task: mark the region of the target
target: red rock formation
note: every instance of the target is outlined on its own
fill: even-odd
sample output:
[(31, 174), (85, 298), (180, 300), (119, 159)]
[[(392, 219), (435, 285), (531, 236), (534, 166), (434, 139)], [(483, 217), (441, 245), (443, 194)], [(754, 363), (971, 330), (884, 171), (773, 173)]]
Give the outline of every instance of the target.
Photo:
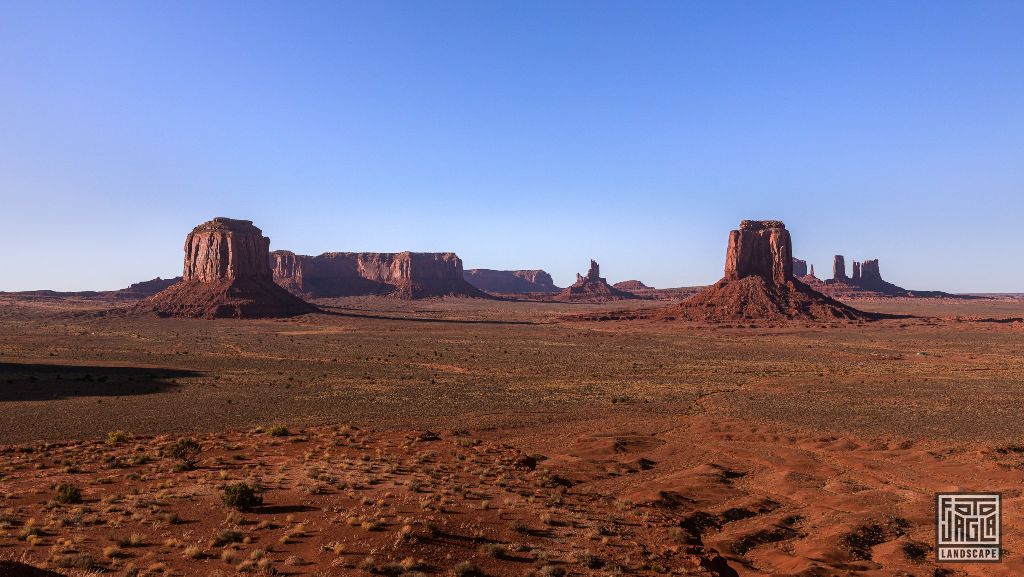
[(577, 301), (596, 302), (638, 298), (634, 294), (612, 287), (604, 278), (600, 277), (599, 265), (596, 261), (590, 260), (590, 267), (586, 276), (581, 275), (577, 273), (577, 281), (571, 286), (566, 288), (552, 298), (553, 300), (564, 301)]
[(558, 293), (561, 289), (555, 285), (550, 274), (542, 270), (503, 270), (481, 269), (471, 269), (464, 271), (464, 279), (477, 288), (492, 293), (504, 294), (525, 293)]
[(219, 217), (195, 227), (187, 237), (184, 249), (185, 254), (182, 280), (139, 304), (140, 310), (152, 311), (162, 316), (209, 318), (233, 317), (250, 318), (291, 316), (317, 311), (316, 308), (274, 284), (270, 267), (269, 246), (270, 240), (250, 221)]
[(775, 282), (781, 283), (792, 277), (793, 261), (790, 235), (781, 221), (759, 221), (743, 220), (739, 229), (730, 232), (725, 269), (725, 280), (736, 280), (752, 275), (759, 275), (771, 279)]
[(847, 278), (845, 266), (845, 259), (843, 255), (834, 255), (833, 276), (833, 280), (846, 280)]
[(739, 230), (731, 231), (726, 260), (725, 275), (720, 281), (680, 304), (663, 309), (654, 315), (655, 318), (692, 320), (716, 322), (746, 320), (786, 321), (791, 320), (855, 320), (877, 318), (877, 315), (862, 312), (819, 293), (794, 277), (790, 235), (781, 221), (742, 221)]
[(853, 269), (852, 281), (855, 285), (860, 281), (861, 277), (861, 263), (857, 261), (853, 261)]
[(627, 291), (648, 290), (652, 290), (653, 288), (638, 280), (628, 280), (615, 283), (611, 286), (618, 289)]
[(141, 299), (155, 294), (181, 281), (183, 277), (176, 277), (169, 279), (163, 279), (159, 277), (154, 279), (131, 284), (129, 287), (112, 292), (114, 297), (129, 299), (136, 298)]
[(817, 278), (816, 277), (814, 267), (813, 263), (812, 265), (811, 263), (810, 268), (809, 276)]
[(800, 259), (793, 257), (793, 276), (798, 278), (802, 277), (807, 276), (808, 272), (807, 267), (807, 261)]
[(408, 299), (453, 295), (480, 297), (489, 296), (464, 280), (461, 259), (453, 253), (354, 253), (332, 252), (315, 256), (297, 255), (288, 251), (274, 251), (273, 256), (273, 277), (275, 282), (294, 294), (311, 298), (322, 298), (376, 294)]

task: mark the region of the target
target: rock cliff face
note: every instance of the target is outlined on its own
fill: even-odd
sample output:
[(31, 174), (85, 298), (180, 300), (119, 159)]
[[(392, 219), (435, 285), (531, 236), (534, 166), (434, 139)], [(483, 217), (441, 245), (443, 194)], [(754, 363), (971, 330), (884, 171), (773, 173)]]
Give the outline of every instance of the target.
[(274, 284), (270, 267), (269, 246), (270, 240), (250, 221), (219, 217), (198, 226), (187, 236), (184, 249), (185, 254), (182, 280), (140, 303), (137, 307), (165, 316), (212, 318), (228, 317), (249, 318), (291, 316), (317, 311), (315, 307), (296, 297)]
[(577, 273), (577, 281), (554, 296), (554, 300), (565, 301), (576, 301), (597, 302), (638, 298), (634, 294), (613, 287), (607, 283), (606, 279), (600, 277), (600, 270), (597, 261), (591, 260), (590, 267), (586, 276)]
[(725, 280), (736, 280), (753, 275), (759, 275), (781, 284), (792, 277), (793, 261), (790, 235), (781, 221), (759, 221), (743, 220), (739, 229), (730, 232), (725, 269)]
[(464, 279), (478, 289), (492, 293), (504, 294), (525, 293), (554, 293), (562, 290), (555, 285), (550, 274), (543, 270), (503, 270), (481, 269), (470, 269), (464, 271)]
[(461, 259), (453, 253), (368, 253), (330, 252), (315, 256), (297, 255), (288, 251), (275, 251), (272, 255), (273, 260), (272, 275), (276, 283), (294, 294), (309, 298), (322, 298), (363, 295), (385, 295), (407, 299), (452, 295), (483, 297), (487, 295), (464, 280)]
[(781, 221), (748, 221), (744, 220), (738, 230), (730, 231), (724, 276), (720, 281), (680, 304), (659, 311), (654, 317), (671, 320), (676, 319), (715, 322), (746, 320), (784, 321), (795, 320), (833, 321), (877, 318), (877, 315), (862, 312), (821, 294), (794, 277), (791, 237)]
[(793, 259), (793, 276), (798, 278), (802, 277), (807, 276), (808, 272), (807, 263), (805, 260), (794, 258)]

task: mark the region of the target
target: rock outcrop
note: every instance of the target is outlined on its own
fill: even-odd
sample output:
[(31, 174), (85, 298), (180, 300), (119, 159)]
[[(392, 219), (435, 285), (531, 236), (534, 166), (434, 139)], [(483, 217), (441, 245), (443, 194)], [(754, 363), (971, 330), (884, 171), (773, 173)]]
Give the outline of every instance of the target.
[(802, 277), (807, 276), (808, 272), (807, 263), (805, 260), (794, 258), (793, 259), (793, 276), (798, 278)]
[(845, 264), (845, 259), (843, 255), (834, 255), (833, 274), (833, 280), (846, 280), (847, 278)]
[(255, 318), (292, 316), (317, 311), (316, 307), (289, 293), (274, 283), (270, 265), (269, 240), (251, 221), (218, 217), (194, 228), (186, 239), (184, 250), (185, 254), (182, 280), (136, 305), (141, 309), (152, 311), (161, 316), (204, 318)]
[(324, 298), (366, 295), (384, 295), (406, 299), (414, 299), (449, 295), (487, 298), (488, 295), (467, 282), (464, 277), (461, 259), (455, 253), (372, 253), (330, 252), (316, 256), (298, 255), (288, 251), (276, 251), (272, 254), (273, 260), (272, 276), (275, 282), (293, 294), (308, 298)]
[(131, 298), (140, 299), (153, 295), (174, 285), (181, 281), (184, 277), (176, 277), (168, 279), (163, 279), (159, 277), (154, 279), (131, 284), (129, 287), (115, 291), (113, 291), (113, 295), (118, 298), (133, 299)]
[(467, 282), (479, 289), (490, 293), (503, 294), (528, 293), (556, 293), (563, 289), (555, 285), (550, 274), (543, 270), (503, 270), (481, 269), (470, 269), (464, 271), (464, 277)]
[(627, 280), (612, 284), (613, 287), (621, 290), (630, 291), (638, 291), (653, 290), (653, 288), (638, 280)]
[(789, 232), (781, 221), (756, 221), (744, 220), (738, 229), (730, 232), (724, 278), (682, 303), (661, 310), (653, 317), (670, 320), (676, 319), (713, 322), (752, 320), (784, 321), (795, 320), (830, 321), (839, 320), (859, 320), (877, 318), (877, 315), (860, 311), (817, 292), (796, 278), (793, 273), (792, 245)]
[(586, 277), (577, 273), (577, 281), (554, 296), (552, 300), (565, 301), (574, 301), (597, 302), (639, 298), (632, 293), (612, 287), (600, 274), (599, 264), (592, 259)]

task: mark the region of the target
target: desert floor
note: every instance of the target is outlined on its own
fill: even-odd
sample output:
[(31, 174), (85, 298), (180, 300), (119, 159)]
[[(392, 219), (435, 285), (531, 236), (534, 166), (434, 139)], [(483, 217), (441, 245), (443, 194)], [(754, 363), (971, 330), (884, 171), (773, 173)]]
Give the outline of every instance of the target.
[[(63, 571), (103, 571), (115, 574), (485, 575), (1024, 575), (1024, 308), (1024, 301), (887, 300), (852, 303), (868, 310), (919, 315), (915, 318), (842, 325), (761, 326), (754, 322), (715, 326), (644, 321), (588, 322), (569, 320), (574, 313), (659, 305), (651, 302), (578, 305), (457, 299), (411, 302), (374, 298), (325, 300), (328, 312), (281, 321), (180, 320), (93, 314), (112, 305), (92, 299), (0, 297), (0, 557)], [(934, 492), (957, 490), (1003, 493), (1003, 564), (935, 564)], [(261, 488), (264, 503), (239, 512), (222, 504), (223, 488), (242, 482)], [(195, 438), (202, 450), (190, 466), (171, 456), (170, 447), (182, 438)], [(81, 499), (55, 500), (61, 483), (78, 488)]]

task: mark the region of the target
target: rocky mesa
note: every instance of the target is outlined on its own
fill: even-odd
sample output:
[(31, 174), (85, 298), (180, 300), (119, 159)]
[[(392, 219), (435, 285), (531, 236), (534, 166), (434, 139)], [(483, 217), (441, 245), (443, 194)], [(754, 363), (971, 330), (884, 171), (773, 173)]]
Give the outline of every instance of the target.
[(478, 289), (491, 293), (502, 294), (533, 293), (557, 293), (563, 289), (556, 286), (550, 274), (541, 269), (524, 270), (468, 269), (464, 271), (464, 279)]
[(279, 285), (293, 294), (306, 298), (327, 298), (366, 295), (384, 295), (406, 299), (446, 296), (464, 296), (485, 298), (489, 296), (466, 281), (464, 277), (462, 261), (455, 253), (432, 253), (402, 252), (398, 253), (330, 252), (315, 256), (299, 255), (289, 251), (274, 251), (272, 255), (272, 279)]
[(274, 283), (270, 265), (269, 240), (251, 221), (217, 217), (194, 228), (187, 236), (184, 248), (184, 267), (181, 281), (139, 303), (136, 310), (154, 312), (161, 316), (204, 318), (255, 318), (291, 316), (318, 311), (316, 307), (291, 294)]

